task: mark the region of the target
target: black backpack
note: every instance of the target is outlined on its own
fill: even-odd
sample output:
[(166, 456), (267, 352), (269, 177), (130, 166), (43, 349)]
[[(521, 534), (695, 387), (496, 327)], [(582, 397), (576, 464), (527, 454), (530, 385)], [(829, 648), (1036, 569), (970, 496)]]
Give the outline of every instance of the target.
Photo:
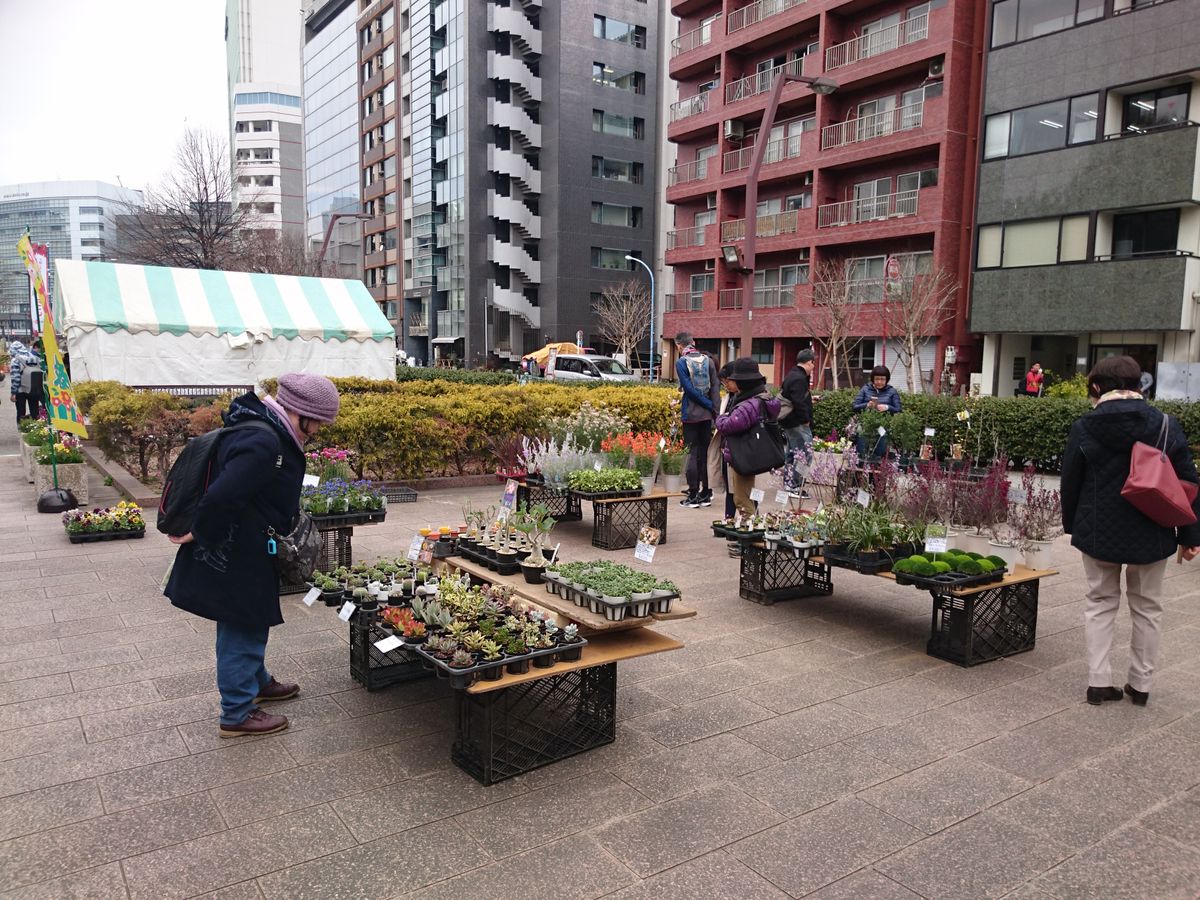
[(210, 483), (215, 455), (221, 435), (239, 428), (257, 428), (276, 434), (275, 429), (264, 421), (248, 420), (234, 425), (216, 429), (200, 436), (190, 439), (172, 466), (164, 483), (158, 511), (156, 526), (161, 533), (178, 536), (190, 533), (198, 505)]

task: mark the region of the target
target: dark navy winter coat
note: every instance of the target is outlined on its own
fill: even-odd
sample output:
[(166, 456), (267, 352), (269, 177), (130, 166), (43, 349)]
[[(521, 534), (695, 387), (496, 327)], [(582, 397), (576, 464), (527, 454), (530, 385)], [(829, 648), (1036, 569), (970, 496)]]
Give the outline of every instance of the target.
[[(1156, 443), (1164, 414), (1140, 398), (1105, 401), (1074, 422), (1063, 458), (1061, 474), (1061, 493), (1064, 530), (1072, 536), (1072, 545), (1089, 556), (1105, 562), (1141, 565), (1157, 562), (1172, 555), (1178, 546), (1200, 546), (1200, 523), (1178, 528), (1159, 526), (1119, 495), (1128, 475), (1133, 444), (1138, 441), (1152, 445)], [(1197, 483), (1197, 472), (1181, 425), (1171, 418), (1168, 433), (1168, 454), (1178, 477)], [(1200, 497), (1195, 505), (1200, 513)]]
[(180, 547), (165, 592), (173, 605), (204, 618), (250, 627), (274, 626), (283, 623), (279, 602), (279, 579), (267, 546), (269, 525), (279, 534), (289, 534), (297, 513), (305, 465), (304, 456), (284, 424), (252, 392), (235, 399), (224, 417), (227, 426), (256, 417), (272, 425), (274, 433), (258, 428), (242, 428), (221, 437), (215, 456), (214, 474), (207, 491), (199, 505), (192, 531), (194, 541)]

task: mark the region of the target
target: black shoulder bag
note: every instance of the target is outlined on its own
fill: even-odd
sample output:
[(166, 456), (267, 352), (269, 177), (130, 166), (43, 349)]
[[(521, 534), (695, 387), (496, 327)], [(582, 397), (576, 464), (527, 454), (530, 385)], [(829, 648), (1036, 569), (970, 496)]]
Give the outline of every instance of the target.
[(755, 397), (746, 402), (758, 402), (759, 414), (757, 422), (745, 432), (725, 436), (726, 445), (729, 449), (731, 460), (730, 464), (737, 473), (744, 476), (754, 476), (782, 467), (786, 458), (784, 437), (777, 421), (767, 421), (761, 397)]

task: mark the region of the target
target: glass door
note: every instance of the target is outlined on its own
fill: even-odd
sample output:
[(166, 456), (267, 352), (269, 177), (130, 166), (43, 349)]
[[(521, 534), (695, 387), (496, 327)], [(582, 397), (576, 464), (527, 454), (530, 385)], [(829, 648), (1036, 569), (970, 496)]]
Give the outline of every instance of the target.
[(858, 140), (861, 141), (889, 134), (893, 131), (893, 113), (896, 107), (896, 97), (892, 95), (859, 104), (857, 108), (858, 116)]
[(898, 27), (901, 21), (901, 13), (897, 12), (862, 26), (860, 44), (862, 48), (861, 57), (870, 57), (897, 48)]
[(883, 178), (860, 183), (854, 186), (853, 222), (860, 222), (886, 218), (888, 214), (888, 195), (890, 191), (891, 183), (891, 178)]

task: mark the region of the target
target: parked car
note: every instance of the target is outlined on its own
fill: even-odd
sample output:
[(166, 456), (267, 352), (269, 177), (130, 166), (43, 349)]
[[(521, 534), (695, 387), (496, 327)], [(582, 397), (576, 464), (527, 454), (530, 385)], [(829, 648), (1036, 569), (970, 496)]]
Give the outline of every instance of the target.
[(559, 381), (579, 381), (595, 379), (618, 382), (639, 382), (640, 378), (628, 370), (618, 361), (610, 357), (588, 354), (566, 354), (557, 356), (553, 368), (544, 374), (547, 379)]

